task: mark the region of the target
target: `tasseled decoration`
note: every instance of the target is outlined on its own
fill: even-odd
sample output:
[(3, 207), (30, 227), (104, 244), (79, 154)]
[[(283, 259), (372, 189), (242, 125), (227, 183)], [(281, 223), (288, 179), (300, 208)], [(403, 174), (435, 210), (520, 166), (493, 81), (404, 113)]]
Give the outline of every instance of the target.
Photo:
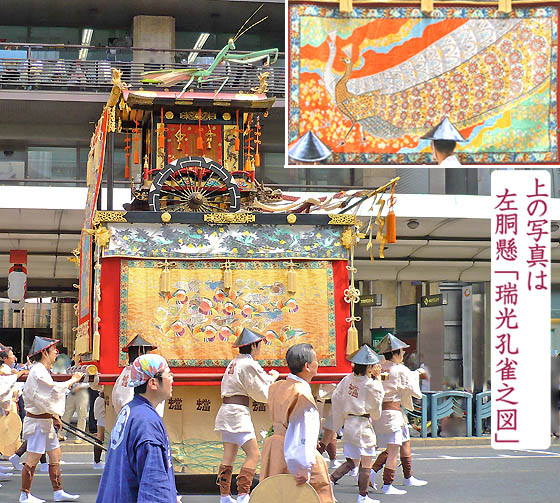
[(125, 142), (125, 156), (126, 160), (125, 167), (125, 178), (128, 179), (130, 178), (130, 168), (129, 164), (130, 152), (130, 140), (128, 132), (126, 135)]
[(231, 264), (229, 260), (225, 260), (227, 261), (219, 267), (224, 270), (223, 283), (224, 281), (224, 289), (228, 290), (232, 288), (233, 284), (233, 280), (232, 273)]
[[(134, 120), (135, 126), (134, 131), (134, 135), (132, 139), (134, 144), (134, 164), (138, 165), (140, 164), (139, 153), (139, 139), (140, 141), (139, 134), (138, 125), (139, 121), (135, 118)], [(136, 116), (134, 117), (137, 117), (137, 113)]]
[(394, 209), (390, 209), (387, 215), (386, 220), (386, 243), (396, 243), (396, 216), (393, 210)]
[(260, 118), (261, 117), (257, 116), (257, 123), (255, 131), (255, 150), (254, 163), (255, 167), (260, 167), (260, 161), (259, 146), (261, 143), (260, 137), (261, 135)]
[(163, 149), (165, 148), (165, 130), (163, 118), (163, 107), (161, 110), (161, 118), (160, 131), (158, 137), (158, 148)]
[(359, 349), (358, 344), (358, 331), (353, 322), (348, 331), (347, 335), (347, 339), (346, 354), (347, 358), (351, 358)]
[(203, 150), (203, 140), (202, 136), (201, 119), (201, 109), (199, 108), (198, 114), (199, 124), (199, 128), (198, 132), (199, 134), (197, 138), (197, 150)]
[(351, 13), (353, 9), (352, 0), (339, 0), (339, 9), (341, 13)]
[[(429, 14), (432, 13), (433, 9), (433, 0), (421, 0), (421, 12), (425, 14)], [(503, 0), (498, 0), (501, 1)]]
[(240, 146), (240, 140), (239, 136), (240, 132), (239, 127), (239, 110), (236, 110), (236, 125), (237, 123), (236, 130), (235, 147), (235, 151), (238, 152), (239, 152)]
[(294, 264), (290, 262), (289, 269), (287, 275), (288, 276), (287, 281), (287, 288), (288, 292), (296, 292), (296, 272), (294, 269)]
[(92, 355), (92, 360), (99, 360), (100, 348), (100, 334), (98, 330), (95, 330), (94, 334), (93, 334)]
[(250, 160), (247, 156), (245, 163), (245, 171), (252, 171), (252, 165)]
[(510, 0), (498, 0), (498, 12), (507, 14), (511, 13), (512, 9), (512, 1)]
[(385, 241), (388, 243), (396, 243), (396, 216), (393, 210), (393, 208), (396, 202), (396, 198), (394, 195), (395, 187), (394, 183), (391, 188), (391, 195), (389, 201), (389, 211), (385, 220), (386, 229), (385, 234)]
[(162, 270), (160, 277), (160, 292), (164, 293), (169, 294), (171, 290), (171, 277), (170, 270), (169, 270), (167, 262), (165, 262), (165, 264)]
[(145, 181), (149, 179), (149, 168), (148, 159), (148, 155), (146, 155), (144, 159), (144, 176), (143, 178)]

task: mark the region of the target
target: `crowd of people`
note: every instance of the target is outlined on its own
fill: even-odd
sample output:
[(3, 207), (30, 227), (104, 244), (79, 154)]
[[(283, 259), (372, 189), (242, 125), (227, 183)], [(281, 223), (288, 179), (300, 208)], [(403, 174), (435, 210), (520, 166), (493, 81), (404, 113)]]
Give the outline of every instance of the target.
[[(276, 370), (265, 372), (257, 360), (264, 336), (245, 328), (234, 344), (240, 353), (227, 365), (221, 384), (222, 403), (215, 421), (215, 429), (223, 441), (223, 458), (218, 470), (217, 482), (221, 503), (249, 503), (254, 479), (260, 462), (260, 482), (279, 474), (291, 475), (295, 487), (307, 483), (313, 488), (319, 503), (334, 503), (334, 487), (343, 476), (353, 472), (358, 482), (358, 503), (374, 503), (369, 494), (370, 488), (377, 489), (376, 475), (382, 471), (382, 494), (401, 495), (407, 492), (394, 486), (398, 457), (401, 462), (405, 486), (421, 486), (427, 483), (413, 476), (409, 431), (404, 409), (413, 409), (412, 397), (421, 398), (420, 381), (427, 377), (423, 369), (412, 371), (403, 364), (406, 344), (389, 333), (373, 350), (366, 344), (350, 358), (354, 370), (337, 384), (320, 385), (318, 396), (313, 395), (310, 383), (318, 370), (317, 354), (309, 343), (296, 344), (288, 349), (285, 360), (291, 374), (281, 381)], [(115, 383), (111, 399), (117, 415), (108, 443), (108, 453), (97, 496), (97, 503), (160, 503), (180, 502), (176, 489), (169, 439), (162, 419), (164, 403), (172, 396), (173, 377), (166, 359), (152, 352), (156, 347), (137, 335), (124, 349), (130, 360)], [(0, 345), (0, 413), (4, 416), (15, 413), (18, 399), (25, 412), (22, 431), (22, 445), (9, 461), (21, 471), (20, 503), (39, 503), (43, 500), (30, 494), (37, 463), (47, 466), (55, 501), (75, 501), (80, 497), (63, 490), (60, 466), (62, 426), (84, 401), (83, 373), (77, 371), (66, 381), (56, 382), (50, 373), (58, 355), (56, 339), (36, 337), (29, 355), (30, 368), (18, 368), (11, 348)], [(250, 399), (267, 404), (272, 426), (260, 452), (249, 409)], [(104, 434), (106, 401), (103, 388), (99, 386), (100, 395), (93, 406), (98, 428), (99, 444), (94, 446), (94, 463), (100, 466)], [(240, 447), (245, 452), (245, 460), (236, 478), (237, 500), (231, 494), (234, 463)], [(337, 433), (341, 432), (345, 462), (336, 464)], [(12, 469), (0, 464), (0, 480), (10, 480)], [(18, 378), (25, 375), (26, 381), (22, 392)], [(329, 465), (321, 453), (328, 453)], [(19, 464), (25, 452), (25, 462)]]

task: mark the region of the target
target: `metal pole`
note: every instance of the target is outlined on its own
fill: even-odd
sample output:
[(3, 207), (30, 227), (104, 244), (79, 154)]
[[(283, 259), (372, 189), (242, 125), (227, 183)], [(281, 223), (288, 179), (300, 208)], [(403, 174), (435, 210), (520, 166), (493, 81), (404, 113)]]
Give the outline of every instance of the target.
[(25, 363), (24, 356), (24, 309), (22, 309), (21, 312), (21, 358), (20, 362), (23, 364)]

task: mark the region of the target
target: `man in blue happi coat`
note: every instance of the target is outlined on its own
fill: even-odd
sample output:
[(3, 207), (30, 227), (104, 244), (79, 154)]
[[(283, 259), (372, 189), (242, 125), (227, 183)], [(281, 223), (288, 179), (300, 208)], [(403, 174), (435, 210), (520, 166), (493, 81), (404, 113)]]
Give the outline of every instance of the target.
[(181, 500), (177, 497), (169, 439), (162, 420), (155, 408), (159, 403), (170, 398), (172, 393), (173, 376), (165, 359), (157, 354), (146, 354), (139, 357), (133, 362), (129, 386), (134, 388), (134, 399), (123, 407), (118, 415), (112, 431), (104, 472), (101, 480), (96, 503), (176, 503)]

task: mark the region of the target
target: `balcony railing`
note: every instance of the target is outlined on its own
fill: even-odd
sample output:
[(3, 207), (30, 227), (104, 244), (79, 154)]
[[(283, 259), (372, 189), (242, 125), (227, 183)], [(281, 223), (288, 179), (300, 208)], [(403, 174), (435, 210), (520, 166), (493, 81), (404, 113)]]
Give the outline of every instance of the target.
[[(116, 68), (123, 72), (122, 80), (135, 89), (152, 86), (142, 82), (145, 72), (158, 71), (168, 69), (195, 68), (203, 69), (208, 67), (218, 51), (199, 51), (199, 60), (203, 60), (206, 64), (187, 65), (185, 56), (193, 50), (157, 50), (130, 48), (109, 48), (91, 47), (92, 55), (104, 53), (104, 49), (118, 60), (52, 58), (53, 54), (58, 55), (63, 54), (77, 56), (76, 49), (82, 46), (48, 46), (33, 44), (22, 45), (4, 44), (0, 46), (0, 87), (4, 89), (45, 90), (63, 90), (89, 92), (105, 92), (111, 89), (112, 68)], [(269, 72), (267, 94), (283, 98), (285, 94), (285, 69), (280, 65), (267, 66), (221, 62), (213, 72), (212, 78), (228, 78), (223, 90), (233, 92), (248, 92), (259, 87), (259, 74)], [(166, 63), (147, 63), (130, 61), (134, 52), (148, 52), (170, 62)], [(199, 88), (203, 90), (216, 90), (221, 82), (204, 82)], [(179, 90), (186, 84), (187, 80), (172, 87)], [(38, 57), (41, 53), (52, 57)]]

